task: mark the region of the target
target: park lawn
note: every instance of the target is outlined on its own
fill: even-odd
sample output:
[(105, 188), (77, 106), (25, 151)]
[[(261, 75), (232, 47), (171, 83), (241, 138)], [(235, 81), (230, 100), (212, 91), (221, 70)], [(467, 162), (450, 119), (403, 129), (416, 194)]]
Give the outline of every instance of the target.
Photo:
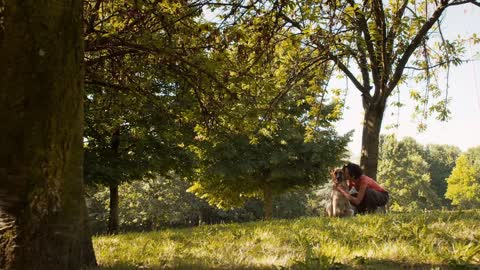
[(303, 218), (292, 220), (279, 220), (234, 224), (209, 225), (184, 229), (167, 229), (159, 231), (139, 233), (128, 233), (111, 236), (94, 236), (94, 246), (101, 269), (251, 269), (255, 270), (270, 269), (467, 269), (480, 269), (480, 209), (477, 210), (446, 212), (439, 211), (412, 213), (392, 213), (381, 215), (368, 215), (342, 219), (337, 218), (317, 217)]

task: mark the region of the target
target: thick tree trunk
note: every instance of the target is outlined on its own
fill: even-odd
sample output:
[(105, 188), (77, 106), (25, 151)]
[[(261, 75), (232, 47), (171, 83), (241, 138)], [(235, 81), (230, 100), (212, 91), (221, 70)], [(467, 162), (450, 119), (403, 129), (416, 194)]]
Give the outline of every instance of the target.
[(265, 220), (269, 220), (272, 219), (273, 211), (273, 196), (272, 191), (269, 185), (265, 185), (263, 190), (264, 208), (264, 218)]
[(82, 266), (86, 267), (90, 267), (97, 266), (96, 258), (95, 253), (93, 246), (92, 239), (92, 235), (88, 221), (87, 215), (86, 215), (83, 228), (84, 228), (84, 233), (83, 231), (84, 236), (82, 240), (82, 254), (81, 252), (82, 258), (80, 258)]
[(376, 179), (378, 165), (379, 145), (380, 133), (385, 105), (381, 104), (382, 105), (370, 106), (366, 106), (365, 111), (363, 127), (362, 140), (362, 147), (360, 165), (364, 169), (364, 173), (374, 179)]
[(107, 229), (109, 234), (116, 234), (118, 233), (119, 225), (119, 201), (118, 184), (114, 183), (111, 183), (109, 187), (110, 189), (110, 195), (109, 212), (108, 227)]
[(43, 0), (5, 0), (0, 2), (0, 119), (2, 126), (0, 141), (0, 255), (0, 269), (80, 269), (87, 261), (94, 266), (95, 260), (90, 236), (86, 230), (86, 208), (83, 194), (83, 74), (82, 4), (80, 0), (53, 1)]

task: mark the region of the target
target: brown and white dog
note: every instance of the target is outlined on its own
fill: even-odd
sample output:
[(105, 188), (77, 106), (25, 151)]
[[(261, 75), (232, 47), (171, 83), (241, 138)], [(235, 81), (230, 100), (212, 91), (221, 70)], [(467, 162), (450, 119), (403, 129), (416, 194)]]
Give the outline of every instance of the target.
[(336, 168), (332, 174), (332, 191), (326, 209), (327, 215), (330, 217), (344, 217), (353, 216), (354, 213), (350, 203), (346, 197), (344, 196), (337, 190), (333, 188), (333, 186), (336, 184), (341, 187), (348, 192), (347, 181), (341, 168)]

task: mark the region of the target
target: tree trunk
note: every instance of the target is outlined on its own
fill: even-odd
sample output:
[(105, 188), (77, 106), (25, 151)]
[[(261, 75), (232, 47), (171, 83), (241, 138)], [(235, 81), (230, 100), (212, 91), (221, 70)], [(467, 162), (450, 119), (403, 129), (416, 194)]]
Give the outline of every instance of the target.
[(363, 126), (361, 159), (360, 164), (363, 169), (365, 174), (374, 179), (376, 179), (378, 165), (379, 145), (380, 133), (385, 105), (384, 103), (380, 105), (371, 105), (365, 107), (365, 113)]
[(273, 198), (272, 191), (269, 185), (265, 185), (264, 188), (263, 192), (264, 202), (264, 218), (265, 220), (269, 220), (272, 219), (273, 211)]
[[(117, 234), (119, 227), (119, 202), (118, 183), (112, 181), (109, 185), (110, 192), (109, 213), (108, 226), (107, 231), (111, 234)], [(111, 137), (111, 141), (112, 159), (116, 159), (118, 158), (120, 142), (120, 127), (117, 127), (114, 131)]]
[(119, 225), (119, 201), (118, 184), (116, 183), (111, 183), (109, 187), (110, 189), (110, 195), (109, 212), (108, 227), (107, 229), (109, 234), (116, 234), (118, 233)]
[(0, 269), (79, 269), (88, 261), (93, 266), (95, 262), (90, 235), (86, 231), (86, 207), (83, 195), (83, 75), (82, 1), (78, 0), (55, 1), (39, 0), (0, 0), (0, 122), (2, 126), (0, 160)]
[(93, 246), (92, 239), (92, 235), (89, 224), (88, 223), (88, 218), (86, 218), (85, 217), (83, 229), (84, 227), (84, 233), (83, 231), (84, 236), (82, 240), (82, 258), (80, 258), (81, 262), (82, 262), (82, 266), (90, 267), (97, 266), (96, 258)]

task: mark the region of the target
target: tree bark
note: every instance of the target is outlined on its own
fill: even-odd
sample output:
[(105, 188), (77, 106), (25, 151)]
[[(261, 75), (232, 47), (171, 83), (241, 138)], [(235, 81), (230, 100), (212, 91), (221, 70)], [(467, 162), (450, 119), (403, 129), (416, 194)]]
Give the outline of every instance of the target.
[(118, 184), (116, 183), (111, 183), (109, 187), (110, 188), (110, 192), (109, 213), (108, 226), (107, 230), (109, 234), (116, 234), (118, 233), (119, 225), (119, 201)]
[(83, 71), (82, 2), (78, 0), (57, 1), (49, 0), (2, 0), (0, 4), (0, 119), (3, 128), (0, 137), (0, 240), (0, 269), (80, 269), (84, 264), (95, 265), (95, 260), (90, 236), (86, 229), (86, 207), (83, 193)]
[[(108, 233), (113, 234), (117, 234), (119, 227), (119, 200), (118, 183), (114, 180), (112, 180), (109, 185), (110, 194), (109, 211), (109, 216), (107, 229)], [(120, 127), (117, 127), (114, 131), (111, 137), (111, 141), (112, 159), (116, 159), (118, 158), (120, 142)]]
[(264, 218), (265, 220), (269, 220), (272, 219), (273, 213), (273, 196), (272, 191), (269, 185), (265, 185), (264, 188), (263, 192), (264, 202)]
[(365, 174), (374, 179), (376, 179), (378, 165), (379, 145), (380, 133), (386, 101), (385, 102), (376, 103), (365, 106), (365, 111), (363, 127), (362, 140), (362, 147), (360, 164), (363, 169)]
[(82, 242), (81, 245), (82, 251), (80, 260), (83, 267), (91, 267), (98, 266), (96, 259), (95, 252), (93, 247), (91, 230), (89, 225), (87, 215), (85, 216), (83, 229), (84, 229)]

